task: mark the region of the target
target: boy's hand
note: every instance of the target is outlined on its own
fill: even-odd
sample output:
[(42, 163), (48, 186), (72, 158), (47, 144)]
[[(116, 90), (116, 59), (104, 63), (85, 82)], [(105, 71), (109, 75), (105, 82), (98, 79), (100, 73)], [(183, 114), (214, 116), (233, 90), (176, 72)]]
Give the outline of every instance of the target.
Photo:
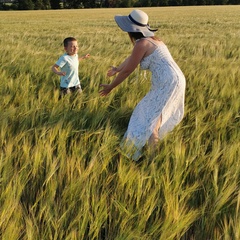
[(58, 72), (57, 74), (60, 76), (65, 76), (66, 74), (66, 72)]
[(87, 54), (79, 58), (79, 62), (80, 61), (82, 60), (90, 57), (90, 54)]

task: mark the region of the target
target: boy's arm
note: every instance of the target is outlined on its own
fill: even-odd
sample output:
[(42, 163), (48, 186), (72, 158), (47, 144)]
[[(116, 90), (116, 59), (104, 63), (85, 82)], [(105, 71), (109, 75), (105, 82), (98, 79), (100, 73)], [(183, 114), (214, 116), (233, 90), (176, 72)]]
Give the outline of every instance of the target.
[(82, 60), (90, 57), (90, 54), (87, 54), (81, 57), (79, 57), (79, 61), (81, 61)]
[(63, 72), (59, 71), (59, 66), (56, 64), (55, 63), (52, 67), (52, 71), (56, 74), (60, 76), (65, 76), (66, 74), (66, 72)]

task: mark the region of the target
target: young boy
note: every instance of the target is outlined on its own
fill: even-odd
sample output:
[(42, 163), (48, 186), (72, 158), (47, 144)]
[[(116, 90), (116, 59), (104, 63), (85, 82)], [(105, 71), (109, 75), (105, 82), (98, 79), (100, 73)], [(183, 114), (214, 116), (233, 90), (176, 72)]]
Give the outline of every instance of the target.
[(78, 74), (79, 61), (80, 61), (89, 57), (91, 55), (87, 54), (79, 58), (78, 55), (78, 48), (79, 50), (78, 44), (76, 39), (72, 37), (69, 37), (64, 39), (63, 43), (65, 52), (52, 67), (52, 71), (56, 74), (60, 76), (60, 83), (61, 95), (70, 94), (68, 93), (74, 92), (81, 93), (82, 91)]

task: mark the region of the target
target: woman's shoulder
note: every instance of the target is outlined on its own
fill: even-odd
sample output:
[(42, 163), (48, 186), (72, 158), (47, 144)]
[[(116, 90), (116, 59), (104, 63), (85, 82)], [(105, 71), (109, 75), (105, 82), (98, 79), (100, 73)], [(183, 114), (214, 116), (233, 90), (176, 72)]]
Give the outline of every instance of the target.
[(149, 40), (146, 38), (142, 38), (135, 41), (135, 46), (142, 47), (150, 45), (149, 44)]

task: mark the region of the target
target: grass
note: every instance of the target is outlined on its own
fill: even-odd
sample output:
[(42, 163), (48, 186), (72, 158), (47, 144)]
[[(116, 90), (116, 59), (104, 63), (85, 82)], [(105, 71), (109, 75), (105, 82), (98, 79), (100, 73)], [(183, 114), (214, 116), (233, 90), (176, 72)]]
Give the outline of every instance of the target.
[[(149, 14), (151, 27), (159, 27), (158, 35), (168, 46), (174, 58), (185, 74), (187, 80), (185, 118), (159, 145), (159, 153), (153, 161), (149, 161), (148, 152), (144, 153), (144, 161), (140, 164), (133, 163), (119, 153), (119, 144), (128, 124), (133, 108), (148, 90), (150, 74), (137, 70), (117, 89), (105, 98), (98, 97), (99, 84), (111, 81), (105, 76), (109, 66), (119, 64), (131, 51), (132, 47), (126, 34), (118, 29), (113, 19), (114, 14), (128, 14), (130, 9), (114, 9), (0, 12), (0, 80), (0, 147), (0, 238), (4, 240), (13, 239), (70, 239), (110, 239), (122, 240), (149, 239), (174, 240), (182, 239), (191, 240), (240, 239), (240, 190), (239, 186), (240, 174), (239, 156), (240, 122), (239, 49), (239, 6), (220, 6), (202, 7), (193, 7), (151, 8), (143, 9)], [(91, 58), (81, 62), (79, 69), (83, 94), (77, 98), (67, 97), (59, 101), (59, 78), (50, 71), (51, 67), (63, 52), (62, 41), (66, 36), (74, 36), (79, 40), (80, 54), (91, 53)]]

